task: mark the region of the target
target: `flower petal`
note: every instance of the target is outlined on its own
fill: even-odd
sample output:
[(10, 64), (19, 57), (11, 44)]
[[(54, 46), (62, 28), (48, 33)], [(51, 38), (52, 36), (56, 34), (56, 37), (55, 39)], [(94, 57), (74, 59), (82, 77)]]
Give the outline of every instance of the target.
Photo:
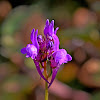
[(31, 33), (31, 34), (30, 38), (34, 46), (34, 35), (35, 29), (33, 29)]
[(31, 57), (27, 54), (26, 57), (27, 58)]
[(56, 76), (60, 66), (56, 67), (54, 70), (53, 68), (52, 74), (52, 78), (50, 83), (48, 87), (49, 88), (53, 82)]
[(26, 54), (27, 53), (26, 48), (27, 47), (25, 47), (21, 49), (21, 53), (24, 54)]
[(72, 59), (71, 55), (67, 54), (66, 57), (67, 55), (68, 61), (69, 61), (73, 60)]
[(58, 27), (57, 27), (54, 32), (54, 34), (56, 34), (58, 29), (60, 28)]
[(34, 58), (34, 62), (38, 72), (43, 79), (48, 83), (49, 83), (47, 80), (43, 75), (40, 68), (39, 63), (40, 62), (37, 62)]
[(46, 24), (44, 30), (44, 35), (47, 36), (47, 34), (51, 36), (54, 34), (54, 20), (51, 21), (50, 26), (49, 24), (49, 20), (47, 18)]
[(52, 20), (51, 23), (54, 28), (54, 20)]
[(49, 25), (49, 19), (47, 19), (46, 22), (46, 26)]
[(46, 25), (44, 29), (44, 34), (46, 37), (48, 33), (49, 35), (49, 25)]
[(39, 50), (39, 45), (37, 39), (38, 30), (34, 31), (36, 30), (34, 28), (31, 33), (31, 37), (30, 37), (32, 42), (35, 47), (36, 45), (37, 50)]
[(34, 36), (34, 45), (36, 46), (37, 50), (38, 52), (39, 50), (39, 46), (37, 38), (38, 30), (36, 30)]
[(51, 22), (49, 26), (49, 32), (48, 32), (50, 36), (53, 36), (54, 32), (54, 28), (53, 24), (55, 23)]
[(58, 39), (57, 35), (54, 34), (53, 36), (54, 44), (54, 49), (55, 51), (59, 50), (59, 37)]

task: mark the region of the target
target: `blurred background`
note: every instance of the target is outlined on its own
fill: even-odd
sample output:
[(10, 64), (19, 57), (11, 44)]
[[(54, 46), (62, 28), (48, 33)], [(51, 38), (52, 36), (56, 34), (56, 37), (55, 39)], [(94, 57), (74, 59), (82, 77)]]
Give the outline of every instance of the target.
[(56, 78), (52, 85), (49, 89), (49, 100), (100, 100), (100, 0), (0, 0), (0, 100), (44, 100), (44, 82), (39, 76), (33, 62), (31, 58), (25, 58), (25, 55), (20, 54), (20, 50), (29, 43), (31, 43), (30, 38), (32, 28), (39, 29), (39, 34), (43, 34), (44, 26), (47, 18), (51, 20), (54, 19), (55, 21), (55, 29), (58, 25), (59, 29), (57, 33), (60, 41), (60, 48), (66, 49), (68, 53), (72, 55), (73, 59), (72, 61), (68, 63), (61, 66)]

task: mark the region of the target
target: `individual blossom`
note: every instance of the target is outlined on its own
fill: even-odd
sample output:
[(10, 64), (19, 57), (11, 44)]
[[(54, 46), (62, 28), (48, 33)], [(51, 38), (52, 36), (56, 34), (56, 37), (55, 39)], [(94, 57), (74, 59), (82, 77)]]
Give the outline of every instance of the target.
[[(44, 28), (44, 38), (42, 35), (38, 35), (38, 30), (35, 31), (35, 29), (32, 30), (31, 37), (30, 36), (32, 43), (33, 44), (29, 44), (25, 47), (21, 49), (21, 53), (26, 55), (27, 58), (30, 57), (32, 58), (34, 62), (38, 72), (41, 78), (42, 78), (49, 84), (48, 87), (50, 87), (53, 82), (55, 78), (59, 68), (62, 64), (67, 63), (67, 62), (72, 60), (72, 57), (67, 53), (65, 49), (59, 49), (59, 39), (56, 34), (58, 29), (60, 28), (57, 27), (54, 31), (54, 20), (50, 21), (52, 22), (50, 24), (48, 19), (47, 18), (46, 24)], [(51, 72), (52, 77), (50, 82), (48, 82), (49, 74), (45, 75), (42, 73), (50, 66), (51, 71), (52, 73)], [(49, 64), (51, 65), (47, 66), (47, 62), (51, 63)]]
[(67, 62), (72, 60), (72, 57), (68, 54), (67, 53), (65, 49), (59, 49), (59, 50), (54, 53), (53, 53), (51, 61), (51, 66), (53, 71), (52, 72), (52, 78), (50, 83), (49, 86), (50, 87), (55, 78), (57, 73), (60, 66), (61, 65), (65, 63), (67, 63)]

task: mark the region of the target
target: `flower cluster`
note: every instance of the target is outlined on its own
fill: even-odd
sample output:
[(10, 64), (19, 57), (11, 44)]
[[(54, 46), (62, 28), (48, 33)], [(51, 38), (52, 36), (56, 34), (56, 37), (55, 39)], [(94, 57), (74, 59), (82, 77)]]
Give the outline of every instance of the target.
[[(58, 29), (60, 28), (57, 27), (54, 31), (54, 20), (50, 21), (52, 22), (50, 24), (48, 19), (47, 18), (46, 24), (44, 30), (44, 38), (42, 35), (38, 35), (37, 37), (38, 31), (37, 29), (35, 32), (35, 29), (32, 30), (30, 40), (31, 38), (32, 44), (29, 44), (25, 47), (21, 49), (21, 53), (24, 54), (26, 54), (27, 59), (29, 57), (31, 57), (32, 58), (34, 62), (38, 72), (43, 79), (49, 84), (48, 87), (50, 87), (56, 76), (58, 70), (61, 64), (66, 63), (67, 63), (67, 62), (72, 60), (72, 57), (68, 54), (67, 53), (65, 49), (59, 49), (59, 39), (56, 34)], [(52, 77), (50, 82), (48, 82), (47, 77), (44, 76), (43, 72), (46, 67), (49, 67), (45, 65), (47, 64), (45, 63), (50, 62), (50, 67), (52, 71)], [(41, 67), (42, 65), (42, 69)]]

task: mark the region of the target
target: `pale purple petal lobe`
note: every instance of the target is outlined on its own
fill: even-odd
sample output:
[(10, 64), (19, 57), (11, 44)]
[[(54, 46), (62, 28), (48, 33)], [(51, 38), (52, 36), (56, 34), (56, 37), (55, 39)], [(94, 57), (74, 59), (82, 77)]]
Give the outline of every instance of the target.
[(28, 53), (26, 51), (26, 47), (25, 47), (21, 49), (21, 53), (24, 54)]
[(68, 61), (71, 61), (72, 59), (71, 55), (67, 54)]
[(31, 34), (30, 38), (34, 46), (34, 35), (35, 29), (33, 29), (31, 33)]
[(57, 27), (54, 32), (54, 34), (56, 34), (58, 29), (60, 28), (58, 27)]
[(39, 46), (37, 38), (38, 30), (35, 31), (34, 40), (34, 44), (36, 47), (38, 52), (39, 50)]
[(31, 57), (27, 54), (26, 57), (27, 58)]
[(54, 34), (53, 37), (54, 43), (54, 47), (55, 51), (59, 50), (59, 37), (58, 39), (57, 35)]
[(49, 25), (49, 19), (47, 19), (46, 22), (46, 26)]

